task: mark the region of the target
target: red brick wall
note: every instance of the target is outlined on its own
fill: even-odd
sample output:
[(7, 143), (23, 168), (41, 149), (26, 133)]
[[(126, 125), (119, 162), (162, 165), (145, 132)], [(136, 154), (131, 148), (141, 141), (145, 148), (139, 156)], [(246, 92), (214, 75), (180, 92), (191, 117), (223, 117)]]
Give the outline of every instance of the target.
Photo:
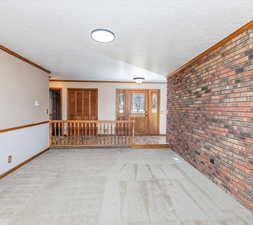
[(167, 139), (171, 143), (173, 150), (180, 154), (184, 158), (203, 173), (210, 177), (213, 181), (235, 196), (241, 203), (253, 211), (253, 27), (191, 65), (184, 70), (168, 78), (168, 107), (167, 130)]

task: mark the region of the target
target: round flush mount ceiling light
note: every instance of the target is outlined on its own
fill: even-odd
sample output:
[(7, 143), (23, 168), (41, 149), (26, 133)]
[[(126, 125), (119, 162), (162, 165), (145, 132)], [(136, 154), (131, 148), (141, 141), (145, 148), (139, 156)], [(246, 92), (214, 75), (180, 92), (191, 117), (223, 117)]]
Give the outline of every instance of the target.
[(133, 78), (137, 84), (139, 84), (143, 83), (144, 79), (144, 77), (136, 77), (134, 78)]
[(92, 31), (91, 34), (92, 39), (98, 42), (107, 43), (111, 42), (115, 39), (115, 35), (112, 31), (105, 29), (96, 29)]

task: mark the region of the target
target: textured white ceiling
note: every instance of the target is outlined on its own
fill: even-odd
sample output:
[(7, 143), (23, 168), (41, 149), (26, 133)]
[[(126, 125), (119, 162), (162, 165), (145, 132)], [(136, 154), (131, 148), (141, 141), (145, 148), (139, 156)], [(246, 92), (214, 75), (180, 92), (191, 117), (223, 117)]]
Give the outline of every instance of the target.
[[(164, 80), (164, 76), (171, 72), (252, 19), (253, 15), (253, 0), (146, 0), (21, 0), (0, 0), (0, 43), (50, 70), (62, 79), (103, 80), (129, 80), (136, 76), (145, 76), (147, 80), (159, 81)], [(97, 28), (111, 29), (116, 35), (116, 41), (107, 44), (98, 43), (90, 39), (90, 32)]]

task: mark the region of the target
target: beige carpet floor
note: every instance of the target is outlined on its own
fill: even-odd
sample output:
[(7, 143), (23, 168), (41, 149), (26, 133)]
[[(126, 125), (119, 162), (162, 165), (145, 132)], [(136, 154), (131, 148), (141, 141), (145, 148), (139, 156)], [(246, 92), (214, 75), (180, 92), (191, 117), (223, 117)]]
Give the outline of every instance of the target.
[(59, 150), (51, 150), (41, 156), (0, 181), (0, 225), (253, 225), (253, 215), (231, 197), (170, 150), (158, 149), (123, 149)]

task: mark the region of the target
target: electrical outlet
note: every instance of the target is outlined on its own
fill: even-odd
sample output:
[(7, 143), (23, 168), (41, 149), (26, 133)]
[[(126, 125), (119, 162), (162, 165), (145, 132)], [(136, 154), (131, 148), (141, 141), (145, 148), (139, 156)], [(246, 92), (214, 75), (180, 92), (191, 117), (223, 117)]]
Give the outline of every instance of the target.
[(12, 161), (12, 156), (10, 154), (8, 157), (8, 163), (11, 163)]

